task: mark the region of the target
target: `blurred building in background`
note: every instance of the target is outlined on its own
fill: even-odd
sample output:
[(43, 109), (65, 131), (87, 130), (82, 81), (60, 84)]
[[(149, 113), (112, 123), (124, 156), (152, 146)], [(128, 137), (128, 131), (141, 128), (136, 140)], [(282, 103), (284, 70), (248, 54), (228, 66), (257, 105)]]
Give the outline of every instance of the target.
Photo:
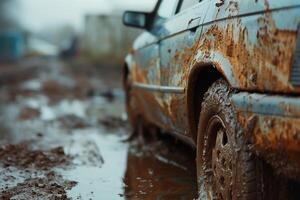
[(20, 27), (16, 18), (10, 11), (11, 11), (10, 7), (14, 6), (15, 2), (14, 0), (1, 0), (0, 3), (0, 60), (3, 61), (9, 61), (18, 59), (22, 57), (24, 52), (24, 33)]
[(23, 57), (24, 51), (24, 37), (22, 32), (17, 30), (1, 30), (0, 33), (0, 60), (3, 61), (10, 61), (17, 60)]
[(56, 57), (60, 56), (64, 58), (85, 57), (94, 61), (104, 62), (113, 61), (116, 63), (122, 63), (126, 53), (131, 47), (133, 40), (140, 32), (140, 30), (128, 28), (122, 25), (122, 12), (125, 10), (136, 10), (151, 11), (155, 4), (156, 0), (145, 0), (141, 1), (131, 0), (84, 0), (0, 0), (0, 60), (18, 60), (25, 57)]
[(125, 27), (122, 23), (122, 15), (101, 15), (86, 15), (85, 20), (85, 29), (83, 37), (83, 46), (85, 54), (92, 59), (95, 60), (109, 61), (122, 62), (126, 53), (130, 50), (133, 41), (140, 32), (139, 30)]

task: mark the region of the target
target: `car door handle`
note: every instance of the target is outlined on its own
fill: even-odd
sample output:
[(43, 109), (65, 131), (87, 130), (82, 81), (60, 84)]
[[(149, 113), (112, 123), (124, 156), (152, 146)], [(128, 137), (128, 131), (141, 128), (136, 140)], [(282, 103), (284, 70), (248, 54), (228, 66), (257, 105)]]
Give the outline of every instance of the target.
[(223, 4), (224, 6), (225, 0), (218, 0), (216, 4), (215, 3), (216, 7), (221, 7)]
[(194, 43), (197, 33), (196, 35), (196, 31), (198, 27), (194, 27), (194, 28), (189, 29), (189, 33), (187, 38), (188, 40), (188, 44), (191, 45)]
[(194, 35), (196, 32), (198, 28), (199, 27), (194, 27), (190, 29), (189, 28), (190, 34), (190, 35)]
[(188, 29), (189, 29), (191, 33), (195, 33), (198, 27), (199, 23), (199, 22), (201, 19), (201, 17), (195, 17), (197, 18), (193, 18), (189, 20), (188, 25)]

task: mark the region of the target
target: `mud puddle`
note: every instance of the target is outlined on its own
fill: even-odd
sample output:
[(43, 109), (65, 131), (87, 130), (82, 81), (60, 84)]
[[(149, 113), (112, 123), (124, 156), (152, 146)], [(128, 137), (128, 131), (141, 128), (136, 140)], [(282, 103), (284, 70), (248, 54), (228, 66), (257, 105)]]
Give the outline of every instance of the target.
[(163, 136), (155, 140), (150, 143), (146, 143), (143, 147), (136, 146), (136, 143), (131, 145), (127, 157), (127, 168), (124, 179), (125, 187), (124, 197), (127, 199), (197, 199), (196, 175), (196, 171), (194, 158), (195, 154), (193, 150), (177, 141), (174, 141), (172, 138)]
[[(82, 67), (82, 63), (74, 65), (64, 64), (55, 60), (35, 61), (35, 68), (28, 67), (27, 76), (5, 83), (0, 89), (0, 199), (142, 199), (192, 199), (196, 197), (196, 171), (193, 151), (185, 149), (170, 139), (163, 137), (150, 144), (136, 144), (136, 141), (130, 142), (124, 142), (128, 136), (128, 130), (124, 105), (124, 94), (120, 88), (121, 72), (112, 70), (112, 66), (102, 68), (90, 66)], [(10, 77), (15, 77), (27, 67), (19, 66), (22, 70), (10, 71)], [(18, 70), (18, 66), (13, 66)], [(34, 69), (34, 73), (29, 72)]]

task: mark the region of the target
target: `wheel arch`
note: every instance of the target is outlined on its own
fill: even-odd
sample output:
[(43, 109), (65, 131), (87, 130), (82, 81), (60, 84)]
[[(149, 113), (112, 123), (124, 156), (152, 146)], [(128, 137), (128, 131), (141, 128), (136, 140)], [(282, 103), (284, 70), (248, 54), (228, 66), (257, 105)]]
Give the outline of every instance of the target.
[(122, 79), (123, 87), (127, 86), (126, 85), (127, 80), (129, 73), (129, 68), (127, 63), (126, 62), (123, 64), (122, 71)]
[(198, 127), (197, 127), (200, 115), (201, 109), (201, 103), (205, 94), (208, 90), (211, 85), (218, 79), (223, 78), (229, 83), (229, 82), (225, 74), (217, 67), (212, 63), (202, 63), (204, 64), (199, 64), (193, 67), (189, 75), (186, 92), (187, 109), (188, 119), (189, 130), (193, 139), (196, 145), (197, 141), (197, 133)]

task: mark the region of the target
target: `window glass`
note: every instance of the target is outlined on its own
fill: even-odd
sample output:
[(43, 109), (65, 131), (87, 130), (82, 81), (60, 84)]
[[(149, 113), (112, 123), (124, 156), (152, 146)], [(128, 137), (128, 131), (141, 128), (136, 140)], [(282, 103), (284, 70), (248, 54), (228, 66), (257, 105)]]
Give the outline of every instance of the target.
[(183, 0), (180, 8), (180, 11), (182, 11), (186, 9), (195, 5), (201, 1), (199, 0)]
[(157, 14), (158, 12), (158, 16), (163, 18), (167, 18), (171, 17), (174, 13), (174, 8), (177, 1), (178, 0), (162, 0), (162, 1), (159, 8)]

